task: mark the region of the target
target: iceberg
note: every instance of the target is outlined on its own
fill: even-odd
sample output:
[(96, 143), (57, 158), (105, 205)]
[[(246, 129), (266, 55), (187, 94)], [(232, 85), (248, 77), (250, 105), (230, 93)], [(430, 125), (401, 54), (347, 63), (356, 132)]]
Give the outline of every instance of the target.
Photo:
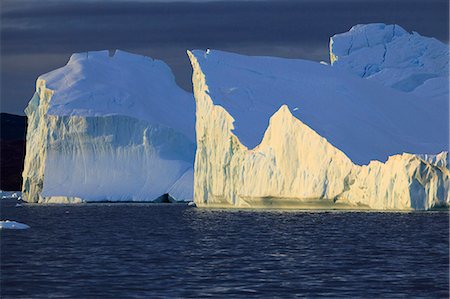
[(178, 87), (170, 69), (164, 62), (146, 57), (117, 50), (113, 55), (106, 51), (73, 54), (65, 66), (37, 78), (35, 93), (25, 111), (28, 118), (25, 164), (23, 174), (23, 198), (28, 202), (51, 203), (71, 203), (89, 201), (153, 201), (165, 194), (178, 201), (191, 200), (193, 196), (193, 162), (195, 151), (194, 124), (194, 101), (192, 95)]
[(448, 149), (448, 135), (441, 126), (443, 121), (421, 107), (421, 96), (386, 86), (381, 82), (360, 77), (345, 69), (310, 61), (269, 57), (253, 57), (213, 50), (205, 51), (195, 50), (188, 53), (193, 69), (194, 96), (196, 101), (196, 128), (197, 148), (194, 169), (194, 202), (200, 207), (251, 208), (331, 208), (393, 210), (424, 210), (449, 205), (449, 188)]
[(21, 230), (30, 228), (31, 227), (27, 225), (19, 222), (6, 220), (7, 221), (0, 221), (0, 230), (3, 229), (10, 229)]
[(0, 199), (15, 199), (20, 200), (22, 199), (22, 195), (20, 191), (6, 191), (0, 190)]

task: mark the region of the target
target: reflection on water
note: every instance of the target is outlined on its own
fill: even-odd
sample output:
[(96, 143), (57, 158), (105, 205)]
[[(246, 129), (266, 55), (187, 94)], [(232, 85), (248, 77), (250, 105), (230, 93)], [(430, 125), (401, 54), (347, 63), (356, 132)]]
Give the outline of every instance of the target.
[(1, 218), (19, 221), (32, 226), (28, 231), (1, 231), (1, 286), (2, 298), (46, 298), (50, 297), (81, 298), (222, 297), (289, 297), (293, 296), (328, 297), (381, 297), (391, 296), (448, 297), (449, 265), (449, 221), (447, 212), (415, 213), (322, 212), (209, 210), (192, 208), (184, 205), (120, 204), (109, 204), (65, 206), (46, 206), (32, 205), (16, 208), (15, 203), (2, 202)]

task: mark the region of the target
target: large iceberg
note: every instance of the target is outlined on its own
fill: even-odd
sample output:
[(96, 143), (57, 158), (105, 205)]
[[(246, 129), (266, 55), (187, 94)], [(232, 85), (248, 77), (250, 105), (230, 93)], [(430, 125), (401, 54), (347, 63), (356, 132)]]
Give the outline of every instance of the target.
[(199, 207), (316, 207), (424, 210), (447, 205), (449, 201), (449, 174), (447, 153), (448, 143), (448, 106), (438, 107), (444, 111), (437, 116), (422, 107), (423, 98), (418, 94), (392, 88), (380, 82), (359, 77), (345, 69), (309, 61), (266, 57), (252, 57), (212, 50), (204, 51), (195, 50), (188, 53), (193, 67), (194, 94), (196, 102), (196, 121), (197, 149), (194, 170), (194, 200)]
[(193, 189), (193, 160), (195, 152), (194, 123), (194, 101), (192, 95), (177, 86), (170, 68), (162, 61), (118, 51), (112, 55), (107, 51), (73, 54), (66, 66), (41, 76), (37, 80), (35, 93), (25, 111), (28, 117), (25, 166), (23, 173), (23, 196), (29, 202), (129, 201), (152, 201), (164, 196), (174, 200), (191, 200)]

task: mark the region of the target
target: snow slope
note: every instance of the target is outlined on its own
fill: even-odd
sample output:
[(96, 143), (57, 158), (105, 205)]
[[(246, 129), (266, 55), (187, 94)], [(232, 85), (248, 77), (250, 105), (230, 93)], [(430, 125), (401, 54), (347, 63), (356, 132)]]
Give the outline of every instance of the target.
[(177, 86), (170, 69), (164, 62), (145, 57), (118, 51), (111, 57), (107, 51), (73, 54), (66, 66), (39, 77), (36, 84), (36, 92), (25, 111), (28, 117), (27, 145), (25, 162), (23, 190), (25, 199), (30, 202), (71, 202), (109, 200), (151, 201), (166, 193), (178, 200), (192, 200), (192, 168), (195, 149), (194, 132), (194, 111), (192, 95)]
[[(439, 122), (416, 104), (419, 98), (384, 86), (376, 82), (359, 78), (342, 70), (315, 62), (267, 57), (252, 57), (212, 50), (204, 51), (195, 50), (188, 53), (193, 67), (194, 94), (196, 101), (196, 117), (197, 149), (194, 170), (194, 200), (198, 206), (239, 207), (304, 207), (306, 203), (316, 207), (329, 202), (332, 206), (361, 207), (377, 209), (424, 209), (447, 204), (449, 200), (449, 170), (437, 162), (415, 155), (402, 153), (436, 154), (447, 149), (448, 139), (439, 129)], [(447, 160), (445, 152), (436, 161)]]

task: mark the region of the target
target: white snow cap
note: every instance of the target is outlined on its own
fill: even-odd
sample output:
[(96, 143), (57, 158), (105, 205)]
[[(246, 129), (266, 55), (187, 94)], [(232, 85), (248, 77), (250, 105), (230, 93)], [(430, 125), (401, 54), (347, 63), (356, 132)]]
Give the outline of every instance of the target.
[[(133, 54), (118, 50), (110, 57), (108, 50), (73, 54), (67, 64), (63, 67), (38, 77), (37, 90), (42, 83), (48, 89), (53, 91), (48, 114), (53, 115), (68, 115), (91, 116), (124, 115), (147, 121), (151, 124), (163, 125), (176, 128), (194, 141), (194, 101), (191, 94), (178, 87), (170, 68), (162, 61), (153, 59), (149, 57)], [(180, 117), (180, 115), (192, 115), (192, 117)]]

